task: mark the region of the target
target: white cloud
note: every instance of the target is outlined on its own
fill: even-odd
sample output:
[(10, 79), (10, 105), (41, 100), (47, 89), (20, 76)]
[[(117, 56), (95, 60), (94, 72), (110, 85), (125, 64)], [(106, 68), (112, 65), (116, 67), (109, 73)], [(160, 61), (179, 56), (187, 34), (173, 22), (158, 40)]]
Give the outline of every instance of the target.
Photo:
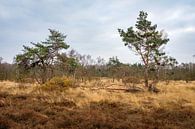
[[(178, 52), (173, 48), (181, 48), (182, 44), (178, 45), (177, 44), (185, 39), (195, 40), (192, 38), (185, 35), (195, 33), (195, 12), (194, 5), (180, 1), (178, 2), (162, 0), (158, 1), (134, 0), (96, 0), (92, 1), (88, 0), (78, 1), (74, 0), (70, 1), (66, 0), (33, 0), (11, 1), (7, 0), (0, 3), (0, 25), (1, 29), (0, 36), (0, 40), (3, 45), (2, 49), (9, 49), (13, 44), (17, 46), (30, 41), (37, 41), (44, 40), (48, 33), (47, 28), (54, 28), (68, 35), (67, 42), (75, 49), (82, 53), (91, 54), (95, 57), (101, 56), (107, 58), (113, 56), (119, 56), (120, 59), (125, 62), (134, 62), (139, 61), (130, 50), (124, 46), (118, 34), (117, 29), (120, 28), (126, 29), (126, 28), (134, 25), (137, 17), (140, 10), (148, 11), (150, 20), (154, 23), (158, 24), (159, 29), (164, 29), (168, 33), (171, 40), (171, 44), (176, 45), (176, 46), (170, 46), (170, 54), (174, 55)], [(0, 55), (6, 56), (11, 60), (12, 58), (9, 54), (0, 52)], [(18, 49), (12, 51), (13, 55), (18, 53)], [(183, 52), (187, 55), (188, 51), (187, 49)], [(193, 48), (186, 48), (191, 49)]]

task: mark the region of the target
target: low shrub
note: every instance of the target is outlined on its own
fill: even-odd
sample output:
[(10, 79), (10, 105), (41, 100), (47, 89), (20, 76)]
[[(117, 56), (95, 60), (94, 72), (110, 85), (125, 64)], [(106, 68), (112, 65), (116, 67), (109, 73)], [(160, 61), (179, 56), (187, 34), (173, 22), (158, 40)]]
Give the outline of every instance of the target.
[(45, 83), (46, 84), (43, 84), (41, 89), (44, 90), (48, 91), (59, 90), (63, 90), (67, 89), (71, 87), (75, 87), (76, 85), (75, 81), (74, 80), (74, 79), (67, 77), (55, 77), (53, 78)]
[(130, 83), (133, 84), (137, 84), (141, 83), (140, 79), (139, 78), (130, 76), (131, 77), (124, 77), (123, 76), (122, 81), (125, 85)]

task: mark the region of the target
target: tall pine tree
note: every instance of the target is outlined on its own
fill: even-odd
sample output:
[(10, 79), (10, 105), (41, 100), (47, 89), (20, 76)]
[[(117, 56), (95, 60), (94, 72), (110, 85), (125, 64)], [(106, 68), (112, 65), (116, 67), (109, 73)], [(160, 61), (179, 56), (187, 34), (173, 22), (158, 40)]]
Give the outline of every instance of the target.
[[(123, 43), (124, 41), (125, 46), (127, 46), (133, 51), (140, 56), (145, 68), (144, 76), (145, 82), (145, 86), (148, 87), (149, 85), (148, 81), (149, 79), (149, 71), (151, 68), (155, 68), (155, 70), (158, 71), (159, 67), (160, 66), (164, 65), (170, 61), (173, 62), (176, 60), (172, 58), (168, 58), (163, 50), (164, 46), (168, 43), (169, 40), (162, 31), (158, 31), (157, 29), (157, 25), (152, 25), (151, 20), (150, 22), (147, 18), (148, 14), (146, 12), (142, 11), (140, 11), (139, 18), (138, 16), (137, 21), (135, 25), (136, 29), (135, 29), (132, 27), (130, 27), (125, 31), (121, 29), (118, 29), (119, 33), (122, 38)], [(158, 78), (158, 72), (157, 71), (156, 73), (156, 77)]]

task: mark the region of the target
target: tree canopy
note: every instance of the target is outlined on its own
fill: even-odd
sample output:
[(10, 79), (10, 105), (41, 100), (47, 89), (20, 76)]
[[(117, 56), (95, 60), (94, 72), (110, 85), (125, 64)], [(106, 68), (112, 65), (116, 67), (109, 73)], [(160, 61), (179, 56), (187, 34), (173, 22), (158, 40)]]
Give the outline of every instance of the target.
[(33, 68), (39, 69), (41, 75), (39, 76), (42, 76), (42, 79), (40, 83), (44, 83), (47, 79), (47, 77), (45, 77), (49, 69), (53, 70), (52, 69), (50, 66), (54, 63), (57, 58), (58, 55), (60, 50), (67, 49), (69, 48), (69, 45), (66, 44), (65, 41), (66, 36), (63, 34), (55, 30), (49, 29), (50, 34), (47, 40), (43, 42), (34, 43), (32, 42), (30, 43), (34, 46), (33, 47), (23, 46), (23, 52), (22, 54), (18, 54), (15, 58), (16, 64), (20, 67), (24, 68), (26, 70), (31, 69), (35, 69)]

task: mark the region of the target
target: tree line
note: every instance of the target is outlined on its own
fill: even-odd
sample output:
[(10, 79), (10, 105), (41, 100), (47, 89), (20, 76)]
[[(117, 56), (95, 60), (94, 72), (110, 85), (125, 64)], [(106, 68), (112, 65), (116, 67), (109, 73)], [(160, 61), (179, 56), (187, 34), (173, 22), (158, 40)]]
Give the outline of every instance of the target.
[[(63, 55), (61, 61), (56, 62), (52, 67), (53, 67), (53, 71), (52, 75), (48, 74), (46, 74), (43, 76), (37, 75), (37, 74), (41, 74), (41, 71), (38, 71), (38, 68), (31, 69), (25, 70), (27, 69), (19, 67), (16, 63), (11, 64), (9, 63), (3, 62), (3, 59), (0, 63), (0, 80), (7, 80), (21, 82), (37, 82), (37, 77), (39, 81), (39, 84), (41, 80), (45, 80), (45, 78), (49, 79), (55, 76), (70, 76), (81, 81), (85, 81), (100, 77), (108, 77), (113, 79), (113, 81), (121, 79), (127, 77), (133, 77), (141, 79), (144, 79), (144, 67), (141, 63), (129, 64), (121, 63), (117, 57), (112, 57), (106, 62), (103, 58), (99, 57), (96, 59), (91, 59), (93, 58), (89, 55), (82, 55), (78, 53), (74, 50), (70, 50), (70, 51), (65, 54), (65, 53), (61, 54)], [(181, 63), (176, 66), (172, 67), (162, 67), (159, 71), (159, 80), (163, 81), (178, 80), (182, 80), (186, 81), (186, 82), (195, 80), (195, 64), (193, 63)], [(149, 80), (151, 80), (155, 78), (155, 73), (153, 69), (149, 69)], [(37, 72), (36, 75), (35, 77), (35, 72)], [(76, 55), (71, 55), (74, 53)]]

